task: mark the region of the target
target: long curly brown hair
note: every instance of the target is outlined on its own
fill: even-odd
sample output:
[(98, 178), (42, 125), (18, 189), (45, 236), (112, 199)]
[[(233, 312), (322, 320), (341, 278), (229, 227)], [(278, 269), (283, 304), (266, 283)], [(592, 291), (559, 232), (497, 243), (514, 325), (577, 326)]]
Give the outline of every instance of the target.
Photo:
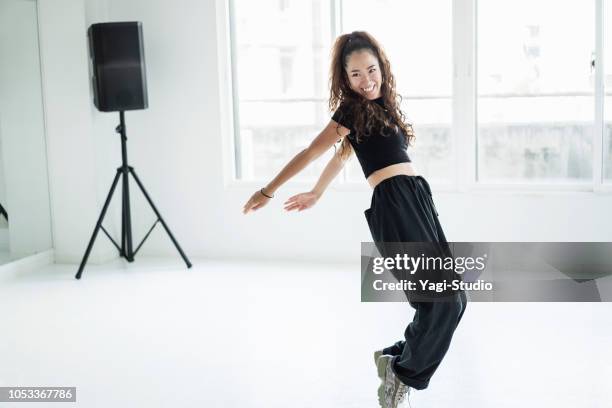
[[(337, 38), (332, 49), (329, 81), (330, 87), (329, 110), (334, 112), (343, 102), (353, 114), (356, 139), (358, 143), (365, 137), (370, 137), (374, 135), (387, 135), (389, 130), (396, 132), (400, 129), (405, 134), (407, 145), (410, 145), (415, 138), (412, 125), (406, 122), (405, 114), (400, 110), (401, 96), (396, 91), (396, 85), (389, 61), (382, 47), (371, 35), (364, 31), (355, 31), (349, 34), (343, 34)], [(364, 50), (371, 52), (378, 60), (382, 77), (381, 92), (384, 108), (366, 98), (352, 90), (346, 69), (350, 55), (354, 52)], [(342, 141), (340, 147), (340, 155), (343, 159), (347, 158), (351, 151), (351, 146), (346, 136)]]

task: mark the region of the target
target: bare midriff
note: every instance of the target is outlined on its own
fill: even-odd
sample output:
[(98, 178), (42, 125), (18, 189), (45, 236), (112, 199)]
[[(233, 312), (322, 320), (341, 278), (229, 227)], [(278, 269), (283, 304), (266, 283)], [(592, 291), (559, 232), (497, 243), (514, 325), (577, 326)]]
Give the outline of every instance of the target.
[(417, 175), (413, 167), (410, 162), (406, 162), (402, 163), (399, 163), (387, 166), (372, 173), (367, 179), (368, 182), (373, 189), (381, 182), (386, 179), (395, 176), (400, 175), (404, 175), (413, 176)]

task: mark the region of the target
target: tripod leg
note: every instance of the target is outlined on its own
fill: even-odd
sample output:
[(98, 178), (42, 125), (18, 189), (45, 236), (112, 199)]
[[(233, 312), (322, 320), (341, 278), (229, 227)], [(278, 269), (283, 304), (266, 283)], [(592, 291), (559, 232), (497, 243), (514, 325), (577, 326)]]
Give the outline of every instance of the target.
[(121, 234), (121, 247), (120, 256), (122, 257), (126, 257), (126, 246), (125, 225), (125, 201), (122, 194), (122, 213)]
[(123, 213), (125, 214), (124, 221), (124, 225), (126, 248), (125, 257), (129, 263), (134, 261), (133, 247), (132, 240), (131, 215), (130, 212), (129, 187), (129, 168), (125, 165), (122, 170), (123, 174), (122, 186), (123, 194), (122, 193), (123, 201)]
[(143, 193), (148, 202), (159, 219), (161, 223), (180, 254), (189, 269), (192, 265), (182, 250), (180, 246), (176, 240), (160, 214), (146, 191), (143, 185), (137, 176), (133, 168), (131, 166), (129, 169), (136, 182)]
[(102, 210), (85, 253), (85, 254), (79, 267), (79, 269), (75, 277), (76, 279), (80, 279), (85, 265), (89, 256), (91, 250), (93, 246), (95, 239), (104, 219), (107, 210), (120, 176), (122, 172), (118, 169), (110, 190), (108, 194)]
[(7, 221), (8, 221), (8, 215), (6, 211), (2, 206), (0, 203), (0, 215), (4, 216)]

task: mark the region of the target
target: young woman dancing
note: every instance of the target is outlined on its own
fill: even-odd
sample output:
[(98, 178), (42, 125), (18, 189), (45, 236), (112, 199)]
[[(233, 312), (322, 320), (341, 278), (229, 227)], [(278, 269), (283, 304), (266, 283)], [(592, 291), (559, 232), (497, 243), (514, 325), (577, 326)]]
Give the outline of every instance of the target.
[[(307, 148), (296, 155), (269, 184), (254, 193), (243, 207), (243, 214), (257, 210), (266, 205), (280, 186), (341, 140), (340, 146), (324, 170), (312, 191), (294, 195), (285, 202), (285, 210), (304, 210), (314, 206), (334, 177), (338, 175), (350, 155), (355, 152), (368, 182), (373, 189), (371, 207), (364, 212), (374, 243), (395, 242), (447, 242), (432, 197), (428, 182), (414, 171), (406, 151), (414, 136), (411, 125), (406, 123), (400, 107), (394, 79), (389, 62), (380, 44), (367, 32), (357, 31), (337, 37), (332, 52), (329, 107), (334, 113), (329, 123)], [(381, 382), (378, 392), (379, 403), (384, 408), (395, 408), (409, 397), (411, 389), (422, 390), (428, 387), (431, 378), (448, 350), (454, 332), (465, 311), (467, 301), (464, 291), (454, 292), (448, 301), (409, 301), (415, 311), (413, 321), (405, 328), (404, 339), (373, 354)]]

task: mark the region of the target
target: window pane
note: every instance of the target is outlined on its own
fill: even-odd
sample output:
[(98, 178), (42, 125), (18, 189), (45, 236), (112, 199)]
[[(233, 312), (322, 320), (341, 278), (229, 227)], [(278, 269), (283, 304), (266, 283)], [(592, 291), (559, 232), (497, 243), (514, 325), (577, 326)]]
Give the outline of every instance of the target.
[[(234, 0), (233, 11), (235, 66), (236, 75), (235, 84), (238, 91), (237, 111), (239, 131), (237, 143), (240, 154), (237, 158), (237, 172), (242, 180), (255, 179), (268, 179), (273, 176), (297, 153), (313, 140), (331, 118), (325, 107), (327, 99), (327, 75), (331, 42), (329, 0), (260, 0), (256, 1)], [(293, 179), (299, 180), (313, 180), (322, 170), (334, 149), (330, 151)]]
[(604, 82), (605, 86), (604, 113), (604, 123), (603, 156), (603, 167), (604, 181), (608, 183), (612, 182), (612, 37), (612, 1), (604, 2), (604, 43), (605, 67)]
[(478, 180), (487, 182), (590, 181), (592, 174), (592, 143), (594, 112), (594, 74), (590, 68), (591, 55), (594, 49), (594, 2), (579, 0), (552, 3), (544, 0), (488, 0), (478, 2)]
[[(343, 13), (343, 32), (362, 30), (369, 32), (381, 43), (390, 61), (397, 84), (398, 92), (404, 97), (402, 108), (408, 122), (413, 124), (416, 137), (415, 145), (409, 148), (409, 154), (418, 172), (432, 179), (449, 181), (451, 177), (451, 151), (450, 126), (452, 118), (451, 104), (452, 82), (452, 0), (431, 0), (426, 2), (414, 0), (352, 0), (344, 2)], [(348, 174), (350, 179), (363, 179), (363, 174), (356, 159), (349, 166)]]
[[(327, 102), (292, 102), (284, 101), (279, 102), (255, 101), (240, 103), (241, 121), (241, 134), (242, 180), (267, 180), (278, 173), (289, 160), (297, 153), (309, 145), (312, 140), (322, 129), (322, 118), (327, 117)], [(313, 180), (317, 179), (327, 162), (333, 155), (333, 147), (314, 163), (308, 166), (295, 179), (300, 180)]]

